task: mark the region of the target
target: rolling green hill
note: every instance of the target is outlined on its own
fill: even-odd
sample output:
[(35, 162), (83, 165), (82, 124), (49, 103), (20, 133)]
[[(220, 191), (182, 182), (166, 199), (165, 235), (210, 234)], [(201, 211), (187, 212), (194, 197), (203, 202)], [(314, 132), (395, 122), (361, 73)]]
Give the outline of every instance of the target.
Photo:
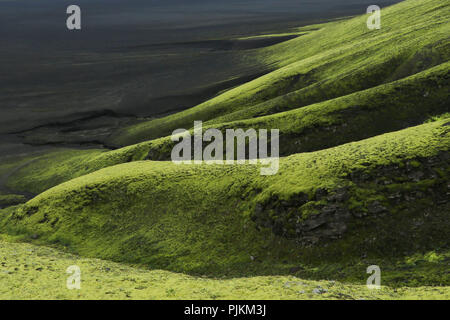
[[(251, 165), (176, 165), (170, 162), (139, 161), (105, 168), (59, 185), (44, 192), (22, 206), (10, 209), (0, 218), (3, 229), (24, 239), (39, 238), (35, 242), (67, 247), (82, 255), (124, 262), (129, 262), (181, 272), (231, 275), (281, 273), (298, 264), (307, 264), (312, 269), (320, 265), (356, 261), (363, 253), (371, 258), (385, 261), (428, 250), (447, 250), (449, 225), (447, 217), (449, 204), (444, 201), (448, 190), (450, 132), (449, 119), (435, 122), (312, 153), (304, 153), (280, 159), (280, 171), (276, 176), (260, 177), (258, 168)], [(411, 222), (422, 219), (423, 211), (433, 212), (425, 224), (417, 226)], [(328, 242), (335, 240), (325, 247), (309, 245)], [(259, 257), (259, 263), (252, 263), (250, 256)], [(449, 283), (448, 274), (439, 282)], [(368, 241), (376, 236), (377, 241)]]
[(315, 103), (346, 95), (383, 84), (409, 76), (449, 60), (450, 53), (449, 40), (450, 26), (448, 22), (450, 14), (450, 5), (439, 1), (409, 0), (383, 10), (382, 29), (373, 31), (366, 27), (366, 16), (317, 26), (306, 35), (300, 37), (258, 52), (256, 56), (267, 65), (274, 67), (274, 71), (255, 80), (228, 91), (191, 109), (162, 118), (139, 124), (121, 131), (112, 138), (112, 142), (125, 145), (169, 135), (177, 128), (192, 128), (194, 120), (210, 121), (215, 124), (270, 114), (303, 107)]
[[(123, 146), (117, 150), (93, 149), (83, 150), (63, 149), (20, 157), (0, 163), (0, 205), (0, 251), (9, 257), (12, 249), (19, 252), (18, 263), (30, 264), (24, 248), (45, 252), (39, 263), (60, 268), (74, 259), (93, 272), (88, 281), (100, 281), (102, 289), (91, 287), (80, 297), (49, 285), (49, 298), (106, 298), (111, 297), (142, 298), (146, 294), (156, 298), (316, 298), (310, 289), (321, 284), (329, 289), (321, 298), (449, 298), (450, 228), (449, 216), (450, 136), (449, 98), (450, 42), (450, 5), (438, 0), (407, 0), (383, 10), (381, 30), (367, 30), (366, 15), (297, 29), (299, 37), (270, 47), (247, 51), (248, 59), (256, 59), (272, 69), (271, 73), (225, 92), (191, 109), (119, 130), (111, 138), (112, 143)], [(192, 128), (194, 120), (204, 120), (204, 128), (280, 129), (280, 170), (275, 176), (261, 176), (258, 165), (177, 165), (169, 161), (173, 144), (169, 135), (177, 128)], [(373, 264), (381, 266), (385, 288), (377, 294), (361, 288), (367, 278), (366, 267)], [(1, 276), (12, 286), (25, 279), (39, 275), (40, 283), (49, 281), (37, 271), (24, 268), (22, 273), (12, 272)], [(121, 269), (142, 285), (129, 281), (117, 271), (110, 280), (101, 272), (105, 263), (112, 269)], [(305, 290), (282, 285), (303, 278)], [(16, 287), (14, 297), (36, 297)], [(159, 281), (156, 287), (139, 288), (148, 281)], [(185, 286), (193, 286), (200, 291), (189, 294)], [(230, 290), (247, 286), (235, 296)], [(35, 197), (20, 205), (31, 192)], [(112, 287), (111, 293), (105, 292), (106, 283)], [(45, 277), (60, 277), (54, 272)], [(36, 293), (34, 284), (27, 288)]]

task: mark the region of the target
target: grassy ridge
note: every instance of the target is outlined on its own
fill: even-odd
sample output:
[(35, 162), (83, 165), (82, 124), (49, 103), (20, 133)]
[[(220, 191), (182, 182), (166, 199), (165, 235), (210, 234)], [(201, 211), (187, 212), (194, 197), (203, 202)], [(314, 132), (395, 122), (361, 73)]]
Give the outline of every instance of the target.
[[(294, 266), (303, 265), (307, 276), (331, 276), (339, 265), (352, 264), (340, 277), (351, 277), (355, 268), (362, 268), (358, 261), (363, 253), (372, 259), (381, 261), (395, 269), (389, 259), (397, 259), (407, 252), (411, 254), (428, 250), (441, 250), (441, 255), (448, 250), (448, 240), (444, 237), (449, 227), (446, 213), (448, 208), (418, 201), (411, 203), (418, 211), (402, 208), (385, 216), (369, 215), (367, 219), (350, 219), (347, 232), (340, 239), (325, 246), (310, 247), (301, 246), (293, 239), (277, 236), (271, 229), (251, 220), (259, 203), (289, 201), (305, 193), (310, 200), (309, 205), (316, 205), (314, 198), (319, 188), (329, 190), (331, 195), (337, 188), (349, 187), (349, 201), (345, 205), (352, 205), (361, 201), (359, 210), (370, 208), (370, 203), (380, 199), (380, 194), (366, 195), (366, 188), (347, 179), (354, 172), (370, 174), (381, 166), (401, 164), (419, 157), (427, 159), (449, 151), (450, 143), (448, 121), (442, 120), (313, 153), (300, 154), (281, 159), (279, 175), (261, 178), (257, 167), (249, 165), (220, 166), (216, 165), (177, 165), (167, 162), (139, 161), (106, 168), (59, 185), (41, 194), (23, 206), (6, 210), (0, 218), (2, 229), (23, 239), (38, 238), (37, 243), (56, 244), (87, 256), (141, 264), (153, 267), (182, 272), (231, 275), (282, 274)], [(443, 271), (445, 264), (436, 263), (432, 274), (418, 276), (411, 270), (411, 279), (402, 281), (418, 281), (422, 283), (446, 283), (450, 281)], [(433, 220), (411, 233), (409, 222), (422, 213), (423, 205), (433, 211)], [(428, 186), (448, 181), (448, 168), (444, 168), (440, 178), (435, 178)], [(299, 213), (307, 221), (316, 214), (307, 206)], [(414, 190), (427, 181), (423, 180), (408, 184)], [(377, 242), (367, 243), (367, 238), (373, 234), (379, 235)], [(380, 224), (385, 231), (380, 233)], [(257, 263), (249, 257), (256, 257)]]
[[(216, 124), (204, 123), (204, 129), (216, 128), (224, 132), (229, 128), (255, 129), (276, 128), (280, 129), (280, 154), (285, 155), (313, 151), (371, 137), (382, 133), (400, 129), (421, 123), (434, 115), (439, 115), (447, 111), (450, 103), (447, 91), (449, 85), (448, 72), (450, 63), (447, 62), (409, 77), (345, 96), (293, 110), (253, 119)], [(43, 155), (28, 158), (28, 164), (9, 177), (7, 184), (9, 188), (19, 191), (26, 191), (37, 194), (68, 180), (109, 166), (132, 161), (148, 159), (161, 160), (168, 160), (174, 144), (169, 136), (108, 152), (100, 150), (61, 150)], [(252, 112), (251, 108), (246, 111)]]
[[(248, 117), (263, 115), (296, 108), (345, 95), (405, 77), (449, 60), (449, 45), (448, 36), (450, 29), (448, 21), (450, 14), (450, 5), (435, 0), (419, 1), (410, 0), (388, 8), (383, 11), (383, 26), (381, 30), (371, 31), (366, 28), (366, 17), (362, 16), (350, 20), (321, 25), (319, 30), (312, 31), (306, 35), (260, 51), (260, 59), (269, 65), (274, 65), (278, 69), (266, 75), (224, 93), (195, 107), (179, 113), (133, 126), (120, 131), (112, 138), (112, 142), (126, 145), (167, 135), (177, 128), (191, 128), (194, 120), (221, 122), (221, 117), (226, 116), (227, 121), (244, 119)], [(241, 112), (250, 108), (251, 111)]]
[(7, 179), (6, 184), (8, 188), (19, 191), (25, 191), (38, 194), (48, 189), (61, 183), (106, 167), (136, 160), (142, 160), (146, 154), (140, 154), (141, 146), (137, 145), (130, 148), (125, 148), (115, 151), (110, 151), (99, 149), (77, 150), (60, 148), (54, 151), (38, 155), (26, 156), (18, 161), (26, 164), (22, 166)]
[[(155, 134), (135, 128), (129, 130), (144, 134), (145, 140), (170, 134), (172, 129), (181, 127), (190, 128), (195, 120), (211, 120), (204, 123), (204, 128), (213, 127), (223, 130), (230, 128), (278, 128), (281, 132), (281, 154), (285, 155), (322, 149), (419, 124), (429, 118), (449, 111), (448, 88), (449, 51), (448, 30), (449, 6), (436, 0), (418, 1), (409, 0), (383, 10), (383, 29), (370, 32), (365, 26), (365, 17), (302, 28), (308, 35), (265, 49), (260, 54), (264, 60), (280, 69), (268, 75), (227, 92), (195, 108), (144, 124)], [(7, 184), (10, 189), (37, 194), (51, 187), (68, 180), (108, 166), (136, 160), (169, 160), (173, 144), (168, 136), (109, 152), (63, 150), (42, 156), (16, 172), (8, 178)], [(319, 76), (310, 78), (302, 68), (314, 70)], [(399, 64), (391, 60), (399, 55)], [(383, 76), (377, 77), (375, 72), (382, 72)], [(203, 111), (213, 116), (203, 116)], [(314, 68), (309, 64), (318, 64)]]
[[(228, 128), (256, 129), (276, 128), (280, 130), (280, 155), (286, 155), (314, 151), (369, 137), (419, 124), (434, 115), (439, 115), (449, 111), (450, 99), (447, 92), (449, 84), (448, 73), (450, 63), (447, 62), (409, 77), (348, 95), (289, 111), (252, 118), (255, 109), (249, 108), (239, 113), (248, 113), (248, 120), (225, 122), (234, 118), (234, 114), (222, 117), (223, 123), (206, 122), (203, 126), (204, 130), (211, 128), (219, 129), (224, 133)], [(147, 142), (149, 153), (148, 158), (156, 160), (165, 160), (170, 159), (170, 154), (174, 145), (169, 136)], [(278, 104), (266, 106), (270, 108), (277, 108)], [(264, 109), (258, 110), (264, 113)]]

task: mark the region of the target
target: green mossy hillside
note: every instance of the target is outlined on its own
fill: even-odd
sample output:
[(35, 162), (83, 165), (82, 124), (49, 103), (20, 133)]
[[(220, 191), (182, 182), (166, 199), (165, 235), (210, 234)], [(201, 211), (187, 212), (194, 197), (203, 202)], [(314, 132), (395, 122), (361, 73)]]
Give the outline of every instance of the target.
[[(450, 63), (448, 62), (406, 78), (349, 95), (290, 111), (253, 119), (219, 124), (204, 123), (203, 129), (216, 128), (224, 132), (229, 128), (256, 129), (276, 128), (280, 130), (280, 154), (285, 155), (313, 151), (371, 137), (382, 133), (400, 129), (421, 123), (431, 117), (444, 118), (450, 104), (447, 91), (449, 86), (448, 73)], [(8, 177), (6, 184), (12, 190), (29, 192), (37, 194), (68, 180), (87, 174), (102, 168), (122, 163), (147, 159), (158, 160), (169, 160), (174, 143), (169, 136), (112, 151), (96, 149), (86, 150), (78, 150), (62, 149), (44, 154), (27, 157), (17, 162), (21, 167)], [(13, 168), (9, 163), (5, 170)]]
[[(275, 129), (280, 129), (280, 154), (284, 156), (297, 153), (314, 151), (368, 138), (387, 132), (398, 130), (419, 124), (434, 116), (438, 117), (449, 110), (450, 100), (448, 93), (449, 82), (448, 73), (450, 61), (409, 77), (345, 96), (310, 105), (302, 108), (247, 120), (226, 122), (234, 117), (222, 116), (223, 123), (215, 123), (207, 122), (203, 124), (203, 131), (212, 128), (219, 130), (225, 135), (225, 130), (239, 128), (244, 130)], [(140, 149), (147, 145), (148, 151), (147, 159), (158, 160), (169, 160), (174, 143), (170, 137), (166, 137), (139, 144)], [(248, 112), (251, 119), (252, 108), (248, 108), (241, 113)]]
[[(348, 199), (340, 203), (359, 206), (370, 213), (373, 202), (378, 201), (385, 205), (378, 194), (366, 196), (365, 184), (376, 183), (373, 173), (381, 167), (400, 166), (409, 161), (413, 167), (418, 166), (415, 159), (432, 159), (448, 154), (450, 143), (448, 120), (441, 120), (325, 150), (295, 155), (280, 159), (280, 172), (274, 176), (264, 177), (259, 175), (259, 168), (252, 165), (178, 165), (168, 162), (139, 161), (105, 168), (62, 184), (39, 195), (24, 205), (3, 210), (0, 225), (2, 230), (18, 238), (67, 248), (82, 255), (124, 262), (138, 263), (150, 267), (190, 273), (234, 275), (282, 274), (299, 265), (303, 268), (300, 274), (310, 277), (329, 277), (341, 270), (335, 277), (356, 280), (366, 260), (381, 263), (392, 272), (391, 283), (440, 284), (449, 282), (445, 263), (412, 267), (409, 273), (410, 279), (399, 278), (395, 265), (406, 256), (433, 250), (445, 255), (448, 250), (448, 203), (421, 203), (420, 198), (413, 200), (410, 206), (389, 207), (383, 215), (372, 214), (353, 217), (346, 222), (347, 230), (332, 241), (324, 236), (315, 247), (298, 241), (293, 237), (280, 236), (253, 218), (259, 204), (264, 206), (274, 198), (281, 203), (305, 196), (316, 206), (315, 197), (320, 188), (332, 195), (341, 188), (348, 188)], [(410, 185), (415, 189), (425, 184), (432, 186), (448, 180), (448, 167), (440, 168), (440, 162), (435, 169), (441, 171), (439, 176), (413, 180)], [(427, 206), (431, 220), (423, 220), (421, 225), (411, 224), (423, 214), (423, 205)], [(369, 178), (355, 181), (348, 178), (354, 173), (359, 177), (366, 173)], [(336, 202), (332, 197), (321, 201)], [(372, 200), (366, 203), (358, 203), (361, 199)], [(310, 221), (307, 214), (304, 221)]]
[(25, 156), (16, 158), (13, 163), (4, 163), (0, 164), (0, 170), (9, 171), (4, 182), (7, 188), (21, 192), (28, 192), (36, 195), (44, 191), (61, 183), (106, 167), (139, 160), (144, 160), (150, 150), (148, 144), (139, 144), (128, 147), (121, 148), (117, 150), (93, 149), (72, 149), (58, 148), (54, 151), (50, 151), (39, 154)]
[(408, 0), (382, 10), (382, 26), (380, 30), (369, 30), (366, 25), (367, 16), (362, 15), (352, 19), (319, 25), (317, 30), (310, 30), (308, 34), (286, 42), (264, 49), (255, 53), (263, 63), (274, 68), (273, 72), (230, 90), (193, 108), (162, 118), (153, 120), (120, 130), (111, 138), (111, 142), (122, 146), (169, 135), (177, 128), (191, 128), (195, 120), (211, 121), (218, 124), (224, 116), (226, 121), (239, 120), (298, 108), (346, 95), (400, 79), (440, 64), (449, 60), (450, 5), (439, 0)]
[[(102, 260), (84, 258), (49, 248), (27, 244), (10, 243), (0, 240), (0, 255), (2, 259), (0, 266), (0, 299), (113, 299), (142, 299), (147, 300), (200, 299), (204, 300), (233, 299), (283, 300), (326, 299), (368, 300), (389, 299), (450, 299), (450, 287), (433, 287), (393, 288), (384, 286), (379, 290), (370, 290), (365, 286), (324, 280), (320, 281), (302, 279), (292, 276), (241, 277), (232, 279), (195, 277), (159, 270), (149, 270)], [(81, 273), (81, 290), (68, 290), (66, 284), (68, 275), (66, 271), (68, 267), (74, 265), (79, 266)], [(420, 258), (431, 259), (439, 259), (438, 255), (432, 253)], [(416, 262), (419, 257), (413, 257), (412, 261)]]
[[(382, 29), (370, 31), (366, 26), (367, 15), (298, 29), (300, 37), (269, 47), (247, 51), (241, 58), (256, 59), (273, 71), (259, 78), (229, 90), (191, 109), (119, 130), (109, 142), (128, 146), (113, 150), (96, 149), (78, 150), (64, 148), (0, 160), (0, 253), (2, 257), (0, 297), (35, 297), (40, 284), (46, 284), (45, 298), (156, 298), (316, 298), (312, 289), (320, 285), (328, 290), (320, 298), (363, 298), (448, 297), (450, 252), (449, 194), (450, 158), (449, 77), (450, 61), (450, 4), (439, 0), (407, 0), (382, 10)], [(203, 129), (280, 129), (280, 170), (275, 176), (260, 176), (260, 165), (176, 164), (168, 161), (173, 145), (169, 135), (177, 128), (192, 129), (193, 122), (203, 120)], [(61, 289), (59, 271), (75, 260), (88, 270), (86, 289), (81, 295)], [(368, 276), (365, 269), (372, 264), (381, 266), (384, 289), (376, 294), (361, 290)], [(159, 282), (155, 287), (146, 286), (147, 281)], [(305, 285), (292, 285), (299, 278)]]
[[(142, 124), (143, 131), (137, 128), (126, 129), (134, 137), (134, 131), (149, 141), (112, 151), (102, 150), (63, 150), (17, 160), (18, 166), (4, 183), (11, 191), (37, 194), (61, 183), (108, 166), (139, 160), (169, 160), (173, 144), (168, 135), (176, 128), (191, 128), (194, 120), (204, 120), (204, 128), (218, 128), (223, 131), (228, 128), (281, 129), (280, 150), (282, 156), (303, 152), (314, 151), (416, 125), (431, 117), (437, 117), (449, 111), (448, 85), (449, 53), (448, 29), (449, 5), (434, 0), (420, 1), (408, 0), (383, 10), (383, 26), (381, 30), (369, 31), (365, 26), (366, 16), (300, 28), (301, 37), (258, 51), (261, 59), (279, 69), (268, 75), (227, 92), (195, 108), (161, 119)], [(301, 68), (309, 68), (319, 75), (306, 81), (308, 72)], [(379, 69), (384, 75), (379, 77), (375, 74)], [(29, 161), (24, 165), (18, 165), (22, 161)], [(9, 167), (2, 164), (0, 169)]]
[(27, 201), (25, 197), (26, 196), (21, 195), (11, 194), (0, 194), (0, 209), (3, 208), (15, 205), (22, 203), (24, 203)]

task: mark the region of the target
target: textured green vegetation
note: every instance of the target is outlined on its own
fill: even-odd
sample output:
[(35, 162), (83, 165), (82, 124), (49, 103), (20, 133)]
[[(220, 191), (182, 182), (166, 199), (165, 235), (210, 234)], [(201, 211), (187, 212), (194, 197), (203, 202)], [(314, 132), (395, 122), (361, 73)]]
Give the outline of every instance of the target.
[(42, 154), (30, 156), (26, 156), (16, 159), (11, 163), (1, 164), (0, 169), (13, 171), (8, 177), (5, 182), (6, 186), (11, 189), (18, 191), (26, 191), (34, 194), (38, 194), (56, 185), (69, 180), (92, 172), (102, 168), (132, 161), (143, 160), (147, 155), (150, 147), (146, 144), (140, 144), (111, 151), (100, 149), (77, 150), (69, 149), (62, 149)]
[[(204, 129), (216, 128), (224, 132), (228, 128), (256, 129), (273, 128), (280, 128), (280, 153), (285, 155), (316, 150), (370, 137), (388, 131), (397, 130), (407, 126), (416, 125), (431, 117), (438, 119), (447, 117), (440, 114), (448, 110), (448, 71), (450, 63), (448, 62), (407, 78), (346, 96), (311, 105), (303, 108), (248, 120), (231, 122), (223, 124), (205, 124)], [(148, 158), (158, 160), (168, 160), (174, 143), (166, 137), (112, 151), (92, 150), (61, 150), (39, 156), (29, 157), (27, 162), (8, 179), (7, 186), (13, 190), (26, 191), (37, 194), (63, 182), (108, 166)]]
[[(224, 132), (228, 128), (256, 129), (276, 128), (280, 130), (280, 154), (285, 155), (318, 150), (378, 135), (382, 133), (401, 129), (409, 126), (416, 125), (435, 115), (441, 116), (448, 108), (450, 101), (448, 94), (449, 81), (448, 74), (450, 63), (448, 62), (409, 77), (348, 95), (293, 110), (266, 116), (260, 116), (252, 119), (253, 112), (265, 114), (264, 109), (260, 106), (239, 111), (242, 115), (246, 112), (248, 120), (226, 122), (234, 118), (234, 113), (220, 118), (224, 123), (205, 122), (203, 129), (216, 128)], [(145, 143), (149, 149), (149, 157), (156, 160), (166, 160), (170, 158), (170, 153), (174, 144), (168, 136)], [(278, 108), (279, 104), (267, 103), (265, 109)]]
[[(81, 152), (65, 151), (44, 157), (20, 170), (9, 178), (7, 184), (13, 190), (32, 192), (36, 194), (60, 183), (111, 165), (137, 160), (168, 160), (173, 144), (166, 135), (179, 127), (191, 128), (194, 120), (211, 120), (204, 123), (204, 128), (215, 127), (224, 130), (228, 128), (278, 128), (281, 132), (281, 155), (318, 150), (418, 124), (431, 117), (437, 117), (448, 111), (449, 100), (448, 95), (449, 43), (448, 39), (449, 23), (449, 5), (433, 0), (423, 1), (406, 1), (383, 10), (383, 29), (375, 31), (366, 30), (364, 17), (299, 28), (298, 32), (307, 33), (296, 39), (257, 51), (263, 60), (279, 69), (272, 73), (231, 90), (199, 106), (171, 116), (146, 123), (126, 130), (141, 137), (137, 140), (146, 140), (155, 137), (163, 137), (115, 151), (96, 155), (94, 151)], [(115, 136), (126, 144), (136, 140), (126, 134)], [(321, 76), (307, 77), (312, 72)]]
[[(363, 285), (346, 284), (334, 281), (316, 281), (300, 279), (293, 276), (275, 276), (223, 279), (213, 279), (201, 277), (195, 277), (158, 270), (148, 270), (102, 260), (83, 258), (49, 248), (24, 244), (7, 243), (0, 240), (0, 299), (81, 299), (148, 299), (152, 300), (175, 299), (312, 299), (448, 299), (450, 295), (450, 287), (383, 288), (379, 290), (369, 290)], [(78, 265), (81, 270), (81, 290), (67, 290), (66, 285), (67, 276), (66, 269), (72, 265)], [(315, 293), (314, 289), (319, 290), (324, 293)]]
[[(0, 277), (13, 290), (0, 289), (0, 297), (97, 298), (255, 298), (301, 299), (306, 298), (441, 298), (449, 299), (450, 230), (448, 197), (450, 169), (449, 58), (450, 5), (437, 0), (408, 0), (383, 10), (382, 30), (368, 31), (364, 16), (297, 29), (298, 38), (252, 52), (274, 71), (260, 78), (229, 90), (194, 108), (166, 117), (126, 128), (112, 137), (113, 142), (125, 145), (142, 142), (112, 151), (98, 149), (82, 150), (60, 149), (1, 162), (0, 169), (2, 179), (0, 205), (8, 208), (0, 210), (0, 236), (5, 241), (33, 242), (28, 244), (0, 242), (0, 252), (4, 257)], [(251, 165), (177, 165), (167, 161), (173, 144), (168, 136), (175, 129), (192, 127), (194, 120), (204, 120), (204, 128), (280, 129), (280, 170), (276, 176), (260, 176), (259, 167)], [(65, 268), (74, 261), (87, 270), (85, 288), (81, 293), (64, 289)], [(362, 286), (367, 278), (366, 267), (373, 264), (381, 266), (384, 289), (374, 293)], [(39, 195), (22, 205), (23, 196), (12, 193), (29, 192)], [(329, 291), (321, 295), (311, 293), (319, 284)], [(121, 264), (92, 259), (112, 260)], [(183, 272), (192, 276), (170, 273)]]
[[(433, 218), (419, 228), (407, 222), (420, 218), (423, 213), (420, 203), (413, 203), (417, 210), (400, 210), (383, 217), (354, 218), (349, 223), (349, 231), (339, 240), (312, 247), (300, 245), (295, 241), (275, 235), (271, 230), (250, 220), (256, 205), (273, 201), (288, 201), (303, 194), (313, 198), (319, 188), (331, 191), (343, 186), (351, 187), (350, 196), (352, 201), (375, 200), (363, 193), (368, 190), (349, 181), (346, 176), (358, 171), (369, 174), (381, 166), (400, 165), (407, 159), (431, 158), (449, 150), (450, 143), (448, 120), (442, 120), (317, 152), (300, 154), (281, 159), (280, 171), (276, 176), (262, 177), (256, 167), (248, 165), (233, 165), (229, 166), (205, 165), (178, 166), (169, 162), (139, 161), (106, 168), (59, 185), (39, 195), (23, 206), (3, 210), (1, 228), (19, 239), (65, 247), (82, 255), (124, 262), (138, 263), (146, 266), (196, 274), (248, 276), (287, 273), (293, 267), (302, 265), (302, 276), (345, 279), (349, 281), (360, 281), (364, 279), (364, 264), (360, 256), (367, 256), (367, 263), (383, 265), (388, 271), (384, 280), (391, 285), (447, 284), (450, 279), (446, 272), (447, 258), (433, 264), (419, 264), (401, 276), (395, 266), (404, 264), (405, 256), (432, 250), (446, 258), (448, 250), (448, 207), (425, 203)], [(442, 180), (448, 181), (448, 172), (444, 171), (436, 183)], [(361, 203), (362, 211), (370, 203)], [(367, 241), (376, 237), (377, 241)]]
[(449, 60), (449, 46), (448, 35), (450, 31), (450, 5), (434, 0), (409, 0), (383, 10), (383, 26), (381, 30), (373, 31), (367, 29), (365, 16), (318, 26), (318, 30), (312, 30), (306, 35), (262, 50), (259, 54), (261, 60), (268, 65), (274, 66), (275, 71), (224, 93), (191, 109), (125, 129), (113, 137), (114, 142), (124, 145), (168, 135), (177, 128), (192, 128), (194, 120), (210, 120), (216, 124), (222, 121), (221, 116), (227, 121), (244, 119), (298, 108), (352, 93), (403, 78)]
[(99, 149), (79, 150), (62, 149), (52, 152), (32, 157), (26, 157), (27, 161), (9, 178), (6, 183), (9, 188), (19, 191), (27, 191), (36, 194), (38, 194), (54, 186), (71, 179), (94, 171), (99, 169), (117, 164), (143, 159), (144, 154), (139, 154), (141, 147), (137, 145), (130, 148), (125, 148), (115, 151), (107, 151)]
[(26, 191), (34, 194), (38, 194), (43, 191), (64, 181), (66, 181), (86, 173), (86, 166), (85, 162), (92, 157), (103, 152), (102, 150), (76, 150), (63, 149), (43, 154), (27, 156), (21, 157), (15, 166), (12, 166), (10, 170), (15, 171), (5, 182), (8, 188), (18, 191)]
[(11, 206), (26, 202), (26, 200), (25, 196), (21, 195), (11, 194), (0, 194), (0, 208), (8, 207)]

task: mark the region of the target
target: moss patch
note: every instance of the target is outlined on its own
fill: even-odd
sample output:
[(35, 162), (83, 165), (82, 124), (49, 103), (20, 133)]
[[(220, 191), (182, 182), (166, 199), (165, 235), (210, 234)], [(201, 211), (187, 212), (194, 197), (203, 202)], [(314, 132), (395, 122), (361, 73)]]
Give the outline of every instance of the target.
[[(398, 210), (397, 216), (392, 215), (382, 218), (355, 219), (342, 239), (312, 248), (273, 234), (272, 230), (258, 227), (250, 218), (258, 203), (265, 203), (273, 199), (288, 200), (303, 194), (310, 198), (320, 189), (333, 190), (352, 185), (347, 176), (353, 172), (370, 172), (379, 167), (399, 164), (409, 159), (429, 158), (449, 150), (449, 128), (445, 120), (430, 123), (358, 142), (312, 153), (295, 155), (280, 159), (280, 172), (275, 176), (261, 177), (257, 167), (249, 165), (220, 166), (216, 165), (177, 165), (167, 162), (139, 161), (106, 168), (62, 184), (43, 193), (19, 208), (12, 208), (0, 217), (2, 228), (21, 239), (28, 240), (35, 234), (37, 243), (53, 244), (87, 256), (136, 263), (157, 268), (196, 274), (235, 275), (282, 274), (298, 264), (305, 266), (307, 276), (329, 276), (344, 265), (348, 266), (348, 271), (340, 271), (339, 277), (356, 281), (353, 270), (362, 266), (360, 259), (363, 254), (374, 259), (379, 259), (388, 266), (407, 254), (434, 249), (446, 250), (449, 241), (444, 236), (448, 227), (445, 208), (430, 204), (433, 220), (427, 221), (419, 233), (420, 241), (410, 241), (415, 236), (411, 225), (397, 223), (415, 218), (422, 212)], [(377, 241), (367, 243), (367, 236), (378, 233), (381, 225), (384, 231)], [(427, 279), (424, 283), (439, 283), (449, 281), (445, 274), (433, 280)], [(351, 193), (350, 198), (359, 196)]]
[[(279, 276), (251, 277), (228, 279), (195, 277), (159, 270), (148, 270), (137, 267), (96, 259), (83, 258), (49, 248), (26, 244), (8, 243), (0, 240), (0, 280), (2, 284), (0, 294), (0, 299), (143, 299), (148, 300), (187, 299), (218, 300), (223, 299), (253, 299), (258, 300), (273, 299), (288, 300), (319, 299), (364, 299), (368, 300), (383, 299), (448, 299), (450, 295), (450, 287), (436, 287), (392, 288), (383, 286), (381, 290), (370, 290), (364, 285), (347, 284), (335, 281), (321, 281), (307, 280), (292, 276)], [(81, 269), (81, 290), (67, 290), (66, 283), (68, 276), (65, 269), (75, 264)], [(423, 257), (411, 257), (410, 263), (414, 264)], [(431, 252), (426, 259), (439, 259)]]

